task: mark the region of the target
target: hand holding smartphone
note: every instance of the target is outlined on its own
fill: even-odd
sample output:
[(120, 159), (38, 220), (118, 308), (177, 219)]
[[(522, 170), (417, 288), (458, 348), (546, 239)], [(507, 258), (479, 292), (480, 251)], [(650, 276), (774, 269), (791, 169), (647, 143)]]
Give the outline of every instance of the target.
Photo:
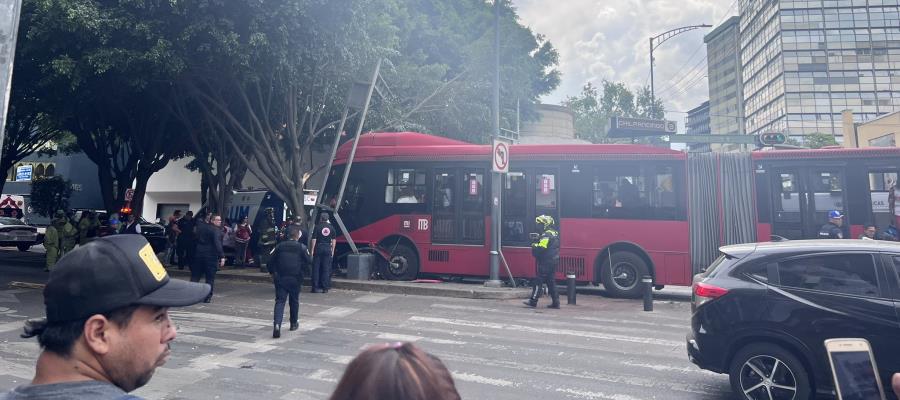
[(824, 341), (835, 384), (838, 400), (885, 400), (885, 396), (877, 368), (869, 342), (864, 339), (831, 339)]

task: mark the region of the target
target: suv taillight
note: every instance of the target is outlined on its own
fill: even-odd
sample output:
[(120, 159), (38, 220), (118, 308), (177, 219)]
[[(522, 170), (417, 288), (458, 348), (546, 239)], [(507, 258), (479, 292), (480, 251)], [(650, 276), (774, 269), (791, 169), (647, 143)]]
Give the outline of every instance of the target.
[(702, 282), (696, 282), (693, 287), (694, 301), (694, 308), (698, 307), (703, 304), (709, 301), (720, 298), (728, 293), (728, 290), (717, 286)]

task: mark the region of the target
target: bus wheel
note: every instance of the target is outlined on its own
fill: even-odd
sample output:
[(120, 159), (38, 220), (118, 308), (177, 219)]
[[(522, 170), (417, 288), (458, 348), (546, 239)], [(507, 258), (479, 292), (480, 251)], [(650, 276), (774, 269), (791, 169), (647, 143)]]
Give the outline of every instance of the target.
[(416, 278), (419, 270), (418, 256), (414, 250), (407, 246), (399, 243), (394, 249), (390, 256), (389, 261), (385, 269), (386, 277), (390, 280), (412, 280)]
[(610, 259), (605, 260), (602, 266), (602, 282), (605, 288), (613, 297), (630, 298), (638, 298), (642, 296), (643, 290), (641, 283), (641, 277), (648, 273), (648, 267), (641, 257), (633, 253), (625, 251), (620, 251), (612, 254)]

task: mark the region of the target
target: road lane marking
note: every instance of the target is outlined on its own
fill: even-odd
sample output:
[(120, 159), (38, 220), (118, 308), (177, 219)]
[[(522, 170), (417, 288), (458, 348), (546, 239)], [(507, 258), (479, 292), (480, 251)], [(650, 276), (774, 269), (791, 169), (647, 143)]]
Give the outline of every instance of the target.
[(555, 392), (568, 394), (569, 397), (573, 397), (584, 399), (620, 400), (644, 400), (624, 394), (610, 394), (599, 392), (595, 392), (571, 389), (567, 388), (557, 388)]
[(355, 313), (361, 309), (356, 308), (344, 307), (333, 307), (315, 314), (323, 317), (327, 317), (340, 318), (345, 317)]
[(386, 299), (391, 296), (374, 294), (370, 294), (368, 295), (363, 295), (352, 300), (355, 302), (368, 303), (372, 304), (377, 303)]
[(382, 333), (377, 336), (378, 339), (383, 339), (388, 341), (405, 342), (415, 342), (419, 341), (423, 339), (423, 337), (419, 336), (399, 334), (389, 333)]
[(497, 323), (444, 318), (413, 316), (408, 321), (425, 322), (455, 326), (503, 330), (509, 330), (521, 332), (528, 332), (551, 335), (560, 335), (582, 337), (645, 344), (665, 346), (683, 346), (683, 342), (677, 341), (609, 334), (589, 331), (582, 331), (544, 327), (537, 327), (514, 324)]
[(485, 377), (480, 375), (458, 371), (452, 371), (452, 375), (455, 380), (467, 382), (476, 383), (500, 387), (517, 387), (521, 385), (519, 383), (501, 379)]

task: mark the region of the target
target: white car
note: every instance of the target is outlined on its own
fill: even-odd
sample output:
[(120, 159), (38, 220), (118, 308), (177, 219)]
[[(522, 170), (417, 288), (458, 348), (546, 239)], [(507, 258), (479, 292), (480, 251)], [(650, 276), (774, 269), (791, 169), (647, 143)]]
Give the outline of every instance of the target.
[(0, 217), (0, 247), (16, 247), (21, 251), (27, 251), (34, 245), (40, 243), (38, 232), (36, 227), (27, 224), (19, 219), (6, 217)]

